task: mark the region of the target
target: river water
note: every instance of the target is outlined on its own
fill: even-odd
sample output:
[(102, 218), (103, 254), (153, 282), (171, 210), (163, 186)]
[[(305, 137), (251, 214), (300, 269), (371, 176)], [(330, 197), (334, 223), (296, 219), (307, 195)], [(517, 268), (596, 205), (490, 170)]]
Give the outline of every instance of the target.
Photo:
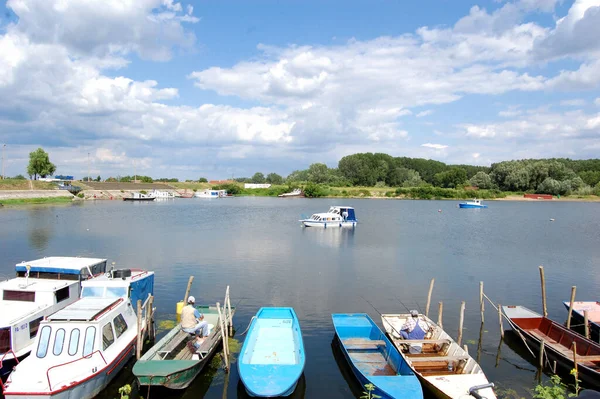
[[(85, 202), (69, 205), (0, 209), (0, 276), (12, 276), (16, 262), (48, 256), (102, 256), (122, 268), (137, 267), (155, 271), (155, 301), (159, 321), (174, 320), (175, 303), (182, 299), (189, 275), (195, 276), (192, 292), (198, 303), (222, 302), (227, 284), (231, 287), (232, 304), (238, 305), (233, 324), (241, 334), (261, 306), (293, 306), (300, 320), (307, 357), (305, 372), (294, 397), (349, 398), (362, 392), (333, 343), (332, 312), (367, 312), (380, 325), (379, 313), (405, 313), (404, 306), (424, 310), (430, 279), (435, 278), (430, 316), (436, 321), (438, 302), (444, 301), (443, 325), (456, 338), (461, 300), (466, 302), (464, 340), (471, 354), (477, 354), (489, 380), (495, 382), (500, 393), (512, 388), (524, 397), (536, 383), (535, 367), (517, 353), (523, 352), (518, 342), (502, 343), (497, 361), (500, 340), (497, 314), (487, 302), (485, 327), (480, 330), (479, 281), (484, 281), (486, 294), (498, 304), (519, 304), (541, 312), (541, 301), (538, 265), (545, 266), (549, 317), (564, 322), (567, 313), (560, 301), (569, 299), (571, 285), (576, 285), (578, 300), (596, 300), (600, 277), (600, 203), (488, 201), (488, 210), (461, 210), (454, 201), (418, 201), (335, 199), (289, 199), (244, 197), (215, 200), (180, 199), (149, 203), (110, 201)], [(152, 388), (151, 397), (225, 397), (244, 397), (235, 364), (229, 376), (211, 366), (183, 393)], [(300, 228), (299, 216), (325, 211), (332, 205), (354, 205), (360, 223), (356, 229), (330, 229)], [(108, 398), (118, 397), (117, 388), (132, 381), (131, 364), (101, 396)]]

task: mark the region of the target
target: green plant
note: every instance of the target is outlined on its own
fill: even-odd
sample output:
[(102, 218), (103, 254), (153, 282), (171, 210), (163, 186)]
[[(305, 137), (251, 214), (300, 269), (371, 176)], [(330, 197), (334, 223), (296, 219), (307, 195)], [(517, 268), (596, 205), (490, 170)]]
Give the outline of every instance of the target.
[(124, 190), (120, 190), (121, 193), (124, 193)]
[(118, 389), (118, 393), (120, 394), (120, 399), (129, 399), (129, 394), (130, 394), (132, 390), (130, 385), (128, 384), (126, 384)]
[(579, 384), (580, 380), (578, 378), (578, 372), (576, 368), (575, 368), (570, 371), (570, 374), (574, 376), (575, 382), (574, 386), (575, 390), (575, 395), (572, 396), (576, 396), (579, 394), (580, 388)]
[(364, 399), (375, 399), (380, 398), (382, 397), (373, 393), (372, 393), (375, 389), (375, 385), (371, 383), (367, 384), (365, 386), (366, 391), (363, 391), (363, 395), (359, 398)]
[(535, 387), (534, 392), (533, 399), (564, 399), (575, 396), (577, 395), (572, 394), (568, 394), (567, 390), (567, 386), (562, 383), (560, 377), (556, 375), (552, 375), (548, 384), (540, 384)]
[(80, 198), (84, 198), (84, 193), (81, 193), (81, 192), (77, 194), (77, 197)]
[(147, 191), (145, 190), (140, 190), (140, 193), (145, 195), (146, 193), (147, 195)]

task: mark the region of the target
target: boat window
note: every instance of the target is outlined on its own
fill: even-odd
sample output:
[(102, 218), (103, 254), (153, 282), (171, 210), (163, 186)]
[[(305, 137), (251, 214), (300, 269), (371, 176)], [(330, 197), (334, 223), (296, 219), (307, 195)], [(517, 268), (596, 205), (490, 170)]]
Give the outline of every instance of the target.
[(3, 293), (3, 300), (21, 301), (34, 302), (35, 302), (35, 292), (18, 291), (8, 290), (4, 290)]
[(30, 339), (34, 339), (37, 334), (39, 327), (40, 322), (43, 320), (43, 316), (29, 322), (29, 325)]
[(0, 331), (0, 353), (4, 353), (8, 352), (11, 348), (11, 328), (9, 327), (7, 328), (1, 328)]
[(127, 329), (127, 324), (122, 314), (119, 314), (118, 316), (113, 319), (116, 335), (118, 339)]
[(56, 291), (55, 294), (57, 303), (61, 302), (64, 300), (68, 299), (70, 295), (69, 288), (68, 286)]
[(38, 341), (37, 356), (39, 358), (43, 358), (46, 356), (49, 343), (50, 335), (51, 331), (51, 327), (47, 326), (43, 326), (40, 335), (39, 343)]
[(65, 334), (65, 330), (61, 328), (56, 331), (54, 345), (53, 349), (53, 353), (55, 356), (59, 356), (62, 352), (64, 344)]
[(95, 327), (91, 326), (86, 329), (85, 337), (84, 341), (83, 356), (87, 356), (91, 354), (93, 352), (94, 348), (96, 329)]
[(68, 354), (73, 357), (78, 351), (78, 347), (80, 335), (80, 330), (76, 328), (72, 330), (71, 330), (69, 342)]
[(82, 297), (102, 297), (104, 294), (104, 287), (91, 287), (87, 286), (89, 287), (84, 287), (82, 293)]
[(114, 343), (114, 335), (111, 323), (109, 322), (103, 326), (102, 333), (103, 350), (105, 350), (109, 347)]
[(126, 297), (127, 295), (127, 288), (125, 287), (107, 287), (106, 290), (106, 297)]

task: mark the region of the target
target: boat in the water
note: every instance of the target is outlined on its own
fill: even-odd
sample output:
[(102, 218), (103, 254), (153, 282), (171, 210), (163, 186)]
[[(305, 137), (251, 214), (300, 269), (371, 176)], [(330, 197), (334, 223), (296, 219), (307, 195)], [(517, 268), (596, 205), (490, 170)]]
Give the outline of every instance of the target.
[(67, 257), (49, 257), (17, 264), (15, 268), (17, 277), (0, 283), (0, 366), (0, 377), (6, 378), (16, 364), (30, 353), (40, 324), (43, 319), (64, 308), (79, 299), (81, 290), (80, 281), (96, 274), (104, 273), (106, 268), (106, 259)]
[(124, 202), (125, 201), (153, 201), (157, 198), (156, 197), (150, 194), (146, 194), (138, 192), (132, 192), (130, 197), (123, 197)]
[(381, 320), (386, 332), (401, 355), (418, 377), (424, 387), (430, 390), (438, 399), (462, 399), (473, 398), (472, 391), (488, 399), (496, 398), (493, 389), (493, 384), (489, 383), (479, 364), (441, 328), (425, 315), (419, 314), (418, 318), (424, 321), (428, 328), (425, 338), (420, 340), (411, 340), (405, 339), (398, 333), (411, 314), (381, 314)]
[(299, 220), (303, 227), (321, 227), (325, 228), (332, 227), (355, 227), (358, 222), (356, 218), (354, 207), (344, 206), (333, 206), (325, 213), (318, 213), (314, 214), (309, 218)]
[(305, 354), (302, 336), (298, 319), (292, 307), (262, 307), (252, 321), (238, 359), (238, 367), (240, 378), (249, 396), (265, 397), (289, 396), (295, 389), (304, 369), (305, 363)]
[[(133, 368), (133, 373), (136, 377), (140, 385), (151, 386), (161, 386), (172, 389), (183, 389), (188, 387), (210, 361), (222, 343), (221, 328), (217, 306), (195, 306), (204, 316), (204, 320), (209, 323), (209, 336), (205, 338), (197, 350), (192, 344), (194, 336), (183, 331), (180, 323), (142, 356), (135, 364)], [(235, 314), (235, 308), (231, 308), (231, 315)]]
[(197, 191), (194, 195), (195, 198), (224, 198), (229, 196), (226, 190), (215, 190), (208, 189), (201, 191)]
[(375, 389), (372, 393), (384, 398), (390, 398), (423, 399), (423, 391), (418, 379), (407, 363), (387, 337), (367, 314), (361, 313), (357, 314), (332, 314), (333, 325), (343, 353), (354, 374), (362, 386), (370, 383), (374, 385)]
[(299, 188), (297, 188), (292, 191), (293, 192), (279, 194), (278, 197), (298, 197), (303, 195), (302, 190)]
[[(583, 324), (585, 319), (584, 312), (587, 311), (588, 315), (588, 320), (590, 331), (590, 336), (593, 341), (598, 342), (600, 335), (600, 302), (596, 301), (575, 301), (573, 307), (572, 316), (577, 324)], [(567, 309), (570, 307), (570, 301), (565, 301), (564, 304)]]
[[(91, 399), (104, 389), (134, 354), (137, 340), (137, 317), (132, 302), (147, 297), (153, 293), (154, 272), (124, 270), (112, 270), (103, 275), (82, 282), (82, 298), (41, 321), (33, 347), (34, 354), (17, 364), (4, 385), (4, 398), (11, 399), (31, 397), (42, 398), (72, 398)], [(147, 333), (146, 328), (147, 322), (142, 314), (141, 333), (144, 337)]]
[(159, 190), (155, 189), (150, 193), (150, 197), (151, 195), (157, 199), (172, 199), (176, 197), (174, 192), (172, 192), (164, 190)]
[(467, 201), (463, 203), (459, 203), (459, 208), (487, 208), (487, 205), (486, 205), (481, 202), (483, 201), (478, 199), (474, 199), (471, 201)]
[(560, 370), (567, 374), (574, 368), (575, 361), (573, 351), (573, 343), (576, 343), (578, 372), (578, 376), (584, 386), (591, 388), (600, 388), (600, 344), (590, 340), (554, 321), (522, 306), (502, 306), (503, 312), (511, 321), (511, 326), (517, 333), (522, 335), (532, 350), (537, 354), (543, 339), (545, 347), (545, 352), (550, 360), (556, 360)]

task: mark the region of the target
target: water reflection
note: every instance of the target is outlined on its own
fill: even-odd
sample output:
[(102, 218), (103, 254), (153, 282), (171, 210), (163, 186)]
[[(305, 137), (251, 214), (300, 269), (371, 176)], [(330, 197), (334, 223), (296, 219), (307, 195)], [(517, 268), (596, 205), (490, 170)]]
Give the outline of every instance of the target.
[(43, 251), (47, 249), (50, 241), (54, 234), (55, 224), (57, 223), (58, 215), (55, 215), (52, 208), (48, 208), (40, 207), (32, 210), (28, 215), (28, 235), (30, 246), (39, 251)]
[(356, 228), (316, 228), (302, 228), (303, 236), (307, 237), (308, 240), (316, 243), (323, 247), (338, 248), (338, 247), (343, 248), (351, 247), (354, 243), (354, 237)]

